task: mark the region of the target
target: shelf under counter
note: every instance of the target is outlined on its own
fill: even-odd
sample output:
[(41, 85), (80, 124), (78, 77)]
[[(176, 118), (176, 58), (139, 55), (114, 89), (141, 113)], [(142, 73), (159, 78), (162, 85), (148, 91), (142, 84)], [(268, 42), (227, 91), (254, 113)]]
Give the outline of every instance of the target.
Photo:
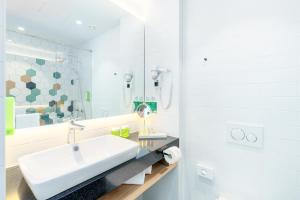
[(146, 175), (144, 184), (142, 185), (128, 185), (124, 184), (118, 187), (112, 191), (97, 199), (98, 200), (117, 200), (115, 199), (122, 200), (134, 200), (141, 196), (141, 195), (149, 189), (159, 181), (165, 176), (176, 168), (178, 166), (175, 164), (167, 166), (163, 164), (160, 162), (157, 163), (152, 166), (152, 172), (150, 175)]

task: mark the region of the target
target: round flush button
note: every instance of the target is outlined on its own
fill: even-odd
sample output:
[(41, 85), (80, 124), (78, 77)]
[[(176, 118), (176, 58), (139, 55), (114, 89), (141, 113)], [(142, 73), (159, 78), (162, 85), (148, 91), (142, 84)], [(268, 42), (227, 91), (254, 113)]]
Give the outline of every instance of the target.
[(247, 141), (253, 143), (257, 142), (258, 139), (257, 136), (251, 133), (246, 136)]
[(245, 137), (245, 133), (243, 129), (237, 128), (235, 128), (231, 130), (231, 135), (232, 139), (239, 141), (243, 140)]

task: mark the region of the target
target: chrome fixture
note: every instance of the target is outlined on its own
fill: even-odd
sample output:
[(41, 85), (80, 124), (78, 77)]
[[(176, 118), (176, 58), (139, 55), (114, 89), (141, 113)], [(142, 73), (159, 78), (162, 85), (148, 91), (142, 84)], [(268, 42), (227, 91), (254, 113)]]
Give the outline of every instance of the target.
[[(74, 151), (78, 151), (79, 150), (79, 146), (76, 143), (76, 130), (83, 131), (85, 128), (86, 127), (77, 123), (73, 120), (70, 121), (68, 136), (68, 144), (73, 144), (73, 149)], [(71, 141), (70, 135), (72, 134), (73, 136), (73, 141)]]

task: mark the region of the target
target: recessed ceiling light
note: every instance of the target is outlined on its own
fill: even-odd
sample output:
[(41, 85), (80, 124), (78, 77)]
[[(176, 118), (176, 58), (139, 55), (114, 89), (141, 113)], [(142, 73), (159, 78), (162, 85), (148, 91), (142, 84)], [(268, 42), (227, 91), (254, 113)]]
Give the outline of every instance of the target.
[(16, 28), (18, 29), (18, 30), (23, 32), (24, 30), (25, 32), (25, 28), (20, 26)]
[(7, 42), (12, 43), (13, 41), (14, 40), (8, 39)]
[(80, 20), (76, 20), (75, 24), (76, 23), (78, 25), (82, 25), (82, 21)]

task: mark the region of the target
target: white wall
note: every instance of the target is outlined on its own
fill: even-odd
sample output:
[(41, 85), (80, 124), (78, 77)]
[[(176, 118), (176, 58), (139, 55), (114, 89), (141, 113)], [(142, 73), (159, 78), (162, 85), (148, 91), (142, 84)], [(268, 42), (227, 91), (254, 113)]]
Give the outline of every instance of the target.
[[(158, 114), (150, 118), (149, 125), (150, 127), (159, 132), (165, 132), (172, 136), (179, 137), (179, 80), (180, 58), (180, 0), (147, 0), (146, 13), (146, 74), (146, 98), (152, 99), (153, 96), (158, 102)], [(158, 94), (154, 89), (150, 71), (157, 65), (161, 67), (171, 69), (173, 76), (173, 99), (171, 107), (167, 110), (163, 110), (159, 102)], [(179, 196), (179, 176), (180, 170), (176, 169), (175, 171), (167, 176), (153, 187), (153, 188), (144, 194), (144, 200), (162, 199), (167, 200), (173, 200), (180, 199)]]
[[(120, 26), (118, 25), (90, 41), (86, 44), (84, 46), (90, 49), (92, 49), (93, 53), (92, 70), (92, 88), (93, 93), (92, 97), (93, 111), (93, 117), (103, 117), (103, 110), (107, 111), (109, 116), (116, 115), (120, 114), (121, 99), (122, 93), (121, 87), (122, 83), (122, 77), (123, 71), (120, 67)], [(115, 72), (118, 75), (114, 75)]]
[(5, 199), (5, 173), (4, 169), (5, 169), (4, 165), (5, 165), (4, 159), (5, 143), (4, 145), (5, 129), (5, 124), (4, 99), (5, 95), (4, 90), (5, 92), (4, 85), (4, 51), (5, 25), (5, 0), (0, 0), (0, 199)]
[[(144, 99), (144, 61), (145, 57), (144, 46), (144, 31), (145, 27), (144, 22), (135, 17), (131, 15), (127, 15), (120, 19), (120, 59), (121, 63), (120, 67), (122, 68), (125, 73), (133, 73), (134, 76), (131, 89), (132, 93), (132, 100), (140, 99)], [(123, 79), (123, 87), (125, 90), (124, 94), (126, 94), (125, 98), (127, 103), (128, 101), (131, 92), (126, 89)], [(126, 108), (123, 101), (122, 109)], [(128, 107), (127, 110), (128, 113)]]
[[(103, 117), (103, 109), (110, 116), (125, 114), (132, 112), (132, 101), (136, 98), (143, 99), (144, 93), (144, 30), (144, 24), (134, 16), (128, 15), (121, 17), (119, 25), (118, 25), (84, 44), (84, 47), (93, 50), (93, 56), (92, 80), (93, 92), (92, 99), (93, 107), (93, 117)], [(126, 88), (126, 83), (124, 79), (125, 73), (133, 73), (134, 77), (130, 90)]]
[[(186, 200), (214, 200), (219, 193), (227, 194), (229, 200), (300, 200), (300, 117), (300, 15), (299, 10), (300, 2), (293, 0), (249, 0), (245, 1), (235, 0), (224, 1), (218, 0), (207, 1), (199, 0), (185, 0), (184, 5), (184, 56), (182, 104), (184, 108), (183, 118), (184, 127), (181, 133), (185, 139), (185, 155), (187, 159), (186, 178)], [(264, 148), (259, 150), (231, 145), (225, 141), (226, 121), (235, 121), (265, 125), (265, 141)], [(203, 162), (214, 167), (216, 177), (214, 183), (209, 183), (196, 176), (196, 162)], [(204, 64), (203, 57), (208, 57), (208, 62)]]
[[(158, 114), (151, 119), (151, 127), (158, 131), (167, 133), (174, 136), (179, 136), (179, 83), (180, 47), (180, 33), (179, 35), (180, 25), (179, 0), (166, 0), (162, 1), (158, 0), (147, 0), (146, 31), (146, 94), (146, 98), (151, 100), (153, 96), (158, 103)], [(155, 66), (159, 66), (163, 68), (166, 68), (172, 71), (173, 79), (173, 97), (171, 107), (167, 110), (162, 109), (160, 103), (159, 95), (154, 87), (153, 81), (151, 77), (151, 71)]]

